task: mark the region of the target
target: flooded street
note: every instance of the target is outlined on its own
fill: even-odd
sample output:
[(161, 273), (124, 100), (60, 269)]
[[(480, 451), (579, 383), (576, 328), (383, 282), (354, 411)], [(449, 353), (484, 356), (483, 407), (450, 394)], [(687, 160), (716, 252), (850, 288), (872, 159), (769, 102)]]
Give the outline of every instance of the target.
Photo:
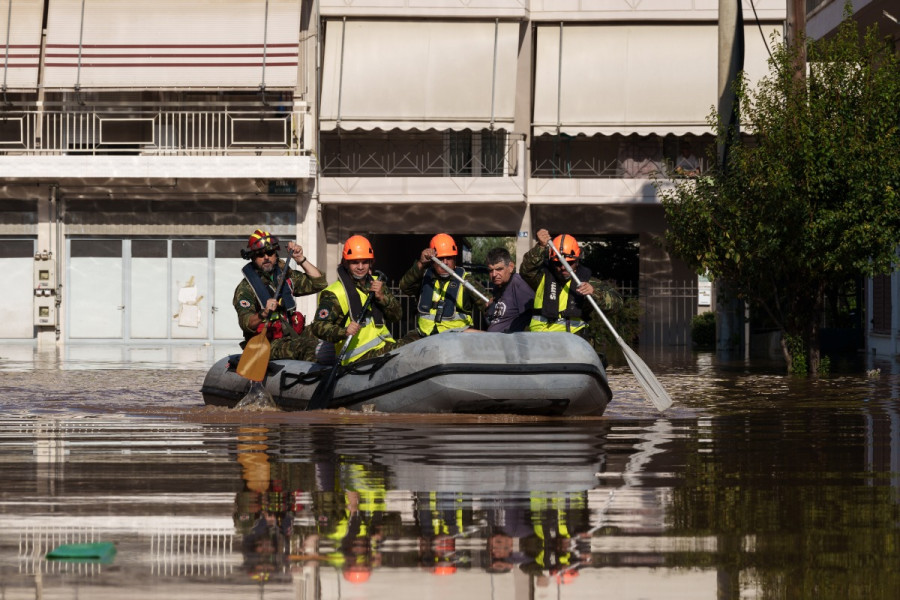
[[(199, 390), (207, 368), (230, 348), (71, 348), (40, 356), (25, 346), (0, 349), (0, 464), (0, 600), (76, 598), (267, 599), (590, 599), (899, 598), (900, 586), (900, 368), (891, 360), (815, 380), (784, 377), (778, 365), (723, 361), (702, 352), (643, 357), (672, 396), (674, 407), (661, 415), (646, 401), (627, 366), (613, 366), (608, 373), (614, 396), (604, 417), (581, 419), (373, 414), (327, 411), (308, 413), (250, 412), (204, 406)], [(114, 555), (47, 560), (46, 553), (63, 544), (96, 544), (115, 543)]]

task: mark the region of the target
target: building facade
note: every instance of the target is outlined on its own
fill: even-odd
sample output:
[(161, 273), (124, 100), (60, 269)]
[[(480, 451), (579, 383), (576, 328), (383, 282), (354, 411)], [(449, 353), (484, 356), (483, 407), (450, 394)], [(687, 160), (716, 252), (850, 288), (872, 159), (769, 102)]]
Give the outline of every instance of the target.
[[(666, 164), (692, 157), (702, 171), (706, 147), (714, 142), (708, 118), (717, 102), (717, 0), (222, 0), (214, 3), (197, 0), (8, 0), (0, 6), (3, 96), (0, 108), (0, 263), (10, 276), (0, 302), (0, 339), (44, 344), (91, 342), (217, 342), (240, 338), (230, 301), (243, 264), (238, 251), (256, 226), (301, 241), (312, 261), (333, 277), (344, 239), (358, 232), (372, 237), (380, 267), (397, 279), (433, 233), (515, 237), (518, 256), (531, 247), (536, 228), (569, 233), (585, 241), (625, 240), (639, 251), (634, 283), (643, 302), (652, 289), (697, 277), (658, 244), (666, 226), (654, 183)], [(745, 69), (752, 80), (766, 73), (767, 48), (784, 30), (785, 0), (744, 0)], [(646, 303), (641, 317), (648, 332), (664, 317)]]

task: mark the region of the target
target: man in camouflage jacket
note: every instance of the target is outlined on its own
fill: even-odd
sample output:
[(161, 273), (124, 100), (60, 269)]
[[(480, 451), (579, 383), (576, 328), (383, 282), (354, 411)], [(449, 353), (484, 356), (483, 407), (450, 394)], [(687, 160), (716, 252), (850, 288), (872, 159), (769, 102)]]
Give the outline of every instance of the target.
[(590, 270), (580, 264), (579, 258), (581, 251), (574, 237), (567, 235), (560, 235), (554, 240), (554, 244), (575, 272), (582, 284), (573, 289), (570, 275), (549, 246), (550, 236), (546, 228), (536, 231), (537, 244), (524, 255), (520, 269), (520, 275), (535, 292), (534, 307), (529, 331), (570, 331), (586, 339), (603, 358), (599, 343), (589, 334), (587, 323), (601, 319), (586, 298), (590, 295), (605, 314), (613, 314), (623, 309), (623, 299), (614, 286), (593, 278)]
[(326, 277), (304, 256), (302, 247), (294, 242), (288, 242), (287, 251), (303, 271), (289, 269), (281, 290), (275, 290), (283, 270), (287, 267), (287, 262), (278, 258), (279, 243), (276, 237), (262, 230), (257, 230), (250, 237), (247, 250), (242, 251), (242, 256), (251, 261), (244, 269), (244, 278), (235, 289), (233, 302), (244, 337), (241, 347), (265, 327), (271, 346), (271, 359), (292, 359), (315, 361), (317, 340), (305, 326), (305, 319), (293, 302), (293, 297), (315, 294), (327, 287)]

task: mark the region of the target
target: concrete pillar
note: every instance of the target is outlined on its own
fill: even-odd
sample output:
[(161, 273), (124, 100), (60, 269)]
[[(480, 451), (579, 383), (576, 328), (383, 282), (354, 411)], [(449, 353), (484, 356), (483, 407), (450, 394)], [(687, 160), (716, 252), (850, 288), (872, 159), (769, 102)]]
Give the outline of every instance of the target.
[(533, 109), (532, 103), (533, 43), (534, 32), (530, 21), (521, 24), (519, 53), (517, 59), (517, 66), (514, 134), (524, 133), (523, 141), (517, 143), (521, 146), (515, 149), (518, 168), (522, 170), (524, 209), (522, 219), (517, 232), (516, 247), (516, 265), (520, 264), (522, 257), (534, 244), (530, 206), (528, 202), (528, 182), (530, 178), (529, 168), (530, 162), (530, 145), (528, 137)]
[(35, 295), (33, 301), (33, 314), (35, 320), (37, 347), (40, 352), (55, 347), (59, 336), (60, 300), (60, 286), (63, 264), (61, 254), (58, 223), (57, 188), (53, 186), (41, 185), (37, 208), (37, 248), (35, 256)]
[(531, 214), (530, 206), (526, 203), (523, 214), (516, 241), (516, 265), (518, 266), (526, 252), (531, 249), (535, 241), (533, 237)]
[[(739, 134), (738, 108), (733, 86), (738, 74), (743, 68), (743, 23), (740, 0), (719, 0), (718, 25), (718, 111), (721, 128), (729, 127), (729, 136)], [(717, 279), (714, 285), (714, 304), (717, 315), (716, 332), (717, 351), (726, 355), (740, 356), (744, 349), (744, 338), (745, 332), (743, 324), (744, 303), (730, 297), (727, 282)], [(720, 168), (727, 168), (727, 143), (720, 135), (717, 152)]]

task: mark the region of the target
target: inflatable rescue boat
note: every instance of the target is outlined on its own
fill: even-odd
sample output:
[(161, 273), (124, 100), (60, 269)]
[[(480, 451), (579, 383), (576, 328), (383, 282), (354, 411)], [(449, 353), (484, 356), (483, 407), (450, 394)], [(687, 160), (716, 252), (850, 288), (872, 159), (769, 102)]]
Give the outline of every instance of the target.
[[(611, 397), (605, 369), (590, 344), (578, 336), (563, 332), (519, 333), (444, 333), (408, 344), (380, 357), (338, 367), (333, 394), (327, 407), (391, 413), (442, 413), (595, 416), (602, 415)], [(300, 360), (274, 360), (269, 363), (263, 385), (282, 410), (305, 410), (316, 388), (327, 379), (332, 367)], [(234, 407), (247, 394), (251, 382), (235, 372), (240, 355), (236, 354), (220, 359), (207, 373), (201, 391), (206, 405)]]

